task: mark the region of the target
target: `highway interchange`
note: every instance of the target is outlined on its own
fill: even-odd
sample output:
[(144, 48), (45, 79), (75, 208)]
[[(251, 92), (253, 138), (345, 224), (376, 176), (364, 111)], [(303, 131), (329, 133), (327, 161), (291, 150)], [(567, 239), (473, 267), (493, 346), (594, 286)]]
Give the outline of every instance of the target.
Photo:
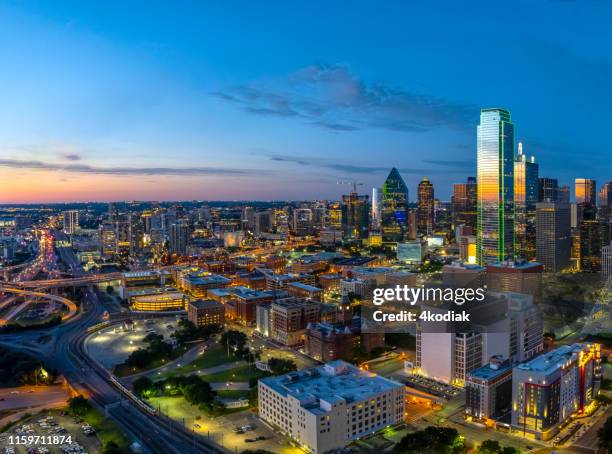
[[(97, 293), (93, 285), (84, 288), (84, 297), (78, 314), (70, 320), (58, 326), (43, 331), (37, 330), (0, 335), (0, 345), (41, 358), (49, 368), (61, 373), (76, 392), (86, 395), (94, 405), (103, 411), (123, 429), (142, 445), (147, 453), (222, 453), (227, 451), (210, 442), (205, 438), (187, 430), (177, 423), (162, 416), (154, 416), (144, 411), (110, 382), (110, 374), (87, 356), (83, 348), (84, 340), (94, 327), (102, 321), (104, 312), (112, 310)], [(75, 278), (87, 277), (70, 247), (61, 247), (57, 249), (59, 257), (68, 267)], [(55, 239), (62, 239), (62, 232), (54, 232)]]

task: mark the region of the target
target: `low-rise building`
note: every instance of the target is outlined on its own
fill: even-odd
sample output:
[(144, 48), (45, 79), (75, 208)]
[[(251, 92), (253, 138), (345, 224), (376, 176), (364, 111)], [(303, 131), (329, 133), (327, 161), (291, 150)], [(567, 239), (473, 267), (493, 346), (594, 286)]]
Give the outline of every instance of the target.
[(479, 420), (496, 419), (501, 417), (509, 413), (511, 408), (512, 382), (512, 365), (508, 359), (504, 359), (499, 356), (495, 356), (490, 359), (489, 363), (467, 374), (465, 382), (466, 396), (466, 406), (465, 411), (467, 415)]
[(592, 405), (599, 392), (601, 376), (601, 352), (599, 344), (587, 343), (564, 345), (534, 358), (527, 362), (514, 367), (512, 381), (512, 426), (526, 436), (530, 436), (543, 440), (549, 440), (557, 433), (561, 424), (573, 415), (584, 415)]
[(213, 300), (197, 300), (195, 301), (191, 301), (188, 305), (188, 320), (195, 324), (196, 326), (221, 325), (225, 322), (225, 308), (223, 304)]
[(259, 417), (292, 438), (305, 450), (317, 454), (343, 447), (357, 439), (391, 425), (403, 422), (405, 409), (405, 387), (401, 384), (369, 372), (360, 370), (356, 367), (343, 361), (333, 361), (324, 365), (285, 375), (260, 379), (258, 383)]
[(148, 288), (131, 291), (128, 296), (128, 300), (131, 308), (135, 311), (168, 311), (185, 310), (189, 301), (189, 297), (183, 293), (170, 287), (164, 288)]
[(315, 301), (323, 301), (323, 293), (322, 289), (317, 287), (299, 282), (293, 282), (287, 285), (287, 289), (288, 295), (302, 298), (306, 298)]

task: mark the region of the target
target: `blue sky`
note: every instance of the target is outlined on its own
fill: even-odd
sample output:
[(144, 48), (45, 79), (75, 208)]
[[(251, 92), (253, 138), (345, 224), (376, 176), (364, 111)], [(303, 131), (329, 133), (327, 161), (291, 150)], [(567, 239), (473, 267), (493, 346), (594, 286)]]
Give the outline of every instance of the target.
[(558, 177), (561, 183), (570, 184), (576, 176), (595, 178), (599, 184), (612, 179), (612, 151), (607, 137), (612, 97), (612, 4), (602, 1), (429, 2), (219, 2), (8, 2), (0, 4), (0, 195), (0, 202), (111, 199), (273, 199), (336, 198), (348, 188), (337, 184), (338, 180), (363, 182), (365, 187), (379, 186), (392, 166), (399, 168), (414, 198), (416, 183), (426, 175), (434, 183), (437, 197), (449, 199), (451, 185), (475, 173), (475, 131), (480, 107), (500, 106), (510, 109), (526, 154), (535, 154), (542, 176)]

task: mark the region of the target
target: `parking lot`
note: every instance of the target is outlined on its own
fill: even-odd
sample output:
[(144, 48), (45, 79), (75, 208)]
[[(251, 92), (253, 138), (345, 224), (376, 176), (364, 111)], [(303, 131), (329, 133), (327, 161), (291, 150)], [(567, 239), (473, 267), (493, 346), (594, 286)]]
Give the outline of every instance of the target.
[[(41, 413), (24, 421), (6, 432), (0, 434), (0, 445), (2, 454), (66, 454), (97, 453), (101, 451), (101, 444), (94, 431), (85, 423), (75, 418), (57, 413)], [(11, 437), (31, 437), (54, 437), (53, 444), (31, 443), (11, 444)]]
[(132, 352), (144, 346), (142, 341), (145, 336), (150, 333), (156, 333), (164, 336), (164, 340), (170, 340), (170, 336), (177, 326), (178, 319), (174, 316), (145, 320), (135, 320), (132, 327), (129, 328), (125, 325), (116, 325), (112, 327), (101, 330), (89, 338), (86, 344), (89, 353), (107, 369), (111, 369), (116, 365), (124, 362)]

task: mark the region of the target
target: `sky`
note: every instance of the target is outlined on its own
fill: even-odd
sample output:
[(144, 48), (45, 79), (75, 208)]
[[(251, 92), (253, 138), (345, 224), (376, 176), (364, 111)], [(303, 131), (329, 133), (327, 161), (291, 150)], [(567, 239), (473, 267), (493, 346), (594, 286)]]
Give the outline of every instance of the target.
[(571, 184), (576, 177), (597, 179), (598, 184), (612, 180), (612, 148), (608, 139), (612, 86), (612, 3), (605, 1), (427, 1), (194, 2), (13, 1), (0, 2), (0, 203), (129, 200), (271, 200), (338, 199), (355, 181), (363, 193), (381, 185), (392, 166), (399, 168), (414, 201), (418, 182), (425, 176), (433, 182), (437, 198), (449, 201), (452, 185), (476, 174), (476, 127), (482, 107), (509, 108), (525, 153), (536, 157), (542, 176), (559, 178), (560, 184)]

